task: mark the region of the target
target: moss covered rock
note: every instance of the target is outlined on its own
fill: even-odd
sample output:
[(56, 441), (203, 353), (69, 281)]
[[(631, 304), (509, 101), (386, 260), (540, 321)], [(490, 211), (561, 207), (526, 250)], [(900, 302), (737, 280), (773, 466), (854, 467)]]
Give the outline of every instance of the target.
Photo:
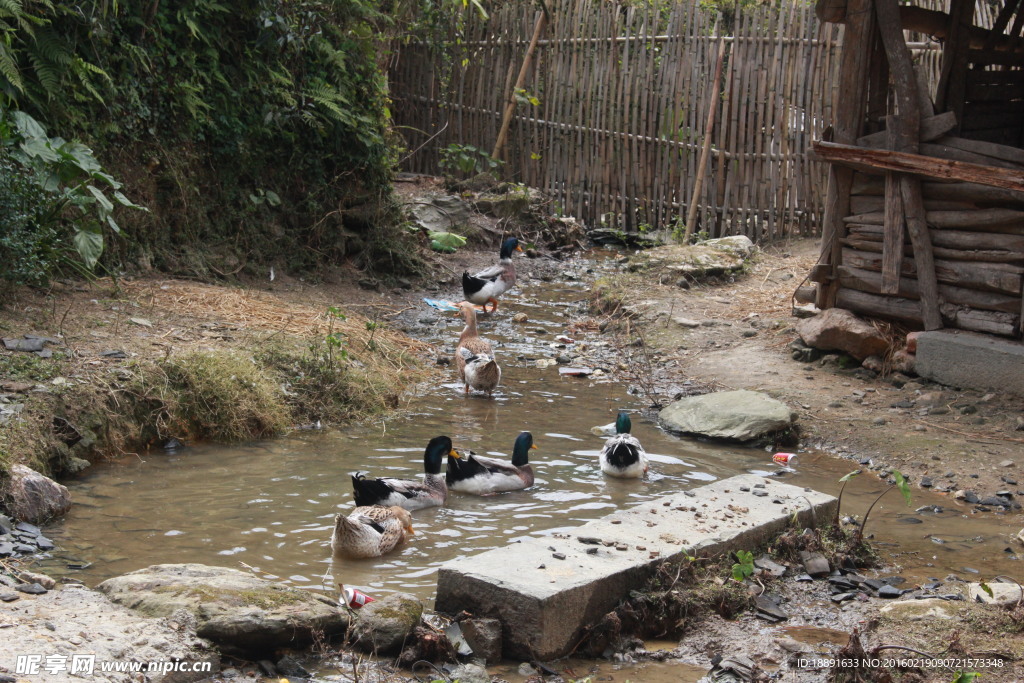
[(400, 651), (414, 629), (420, 622), (423, 611), (423, 604), (416, 598), (408, 594), (395, 593), (368, 604), (358, 611), (358, 619), (352, 628), (356, 644), (368, 651), (383, 655), (396, 654)]
[(197, 618), (197, 635), (212, 641), (225, 653), (259, 654), (275, 648), (301, 648), (313, 643), (314, 635), (327, 637), (346, 631), (349, 624), (348, 614), (334, 601), (311, 592), (263, 580), (238, 570), (197, 564), (167, 564), (153, 566), (104, 581), (97, 587), (113, 601), (149, 616), (168, 616), (180, 609), (186, 609)]

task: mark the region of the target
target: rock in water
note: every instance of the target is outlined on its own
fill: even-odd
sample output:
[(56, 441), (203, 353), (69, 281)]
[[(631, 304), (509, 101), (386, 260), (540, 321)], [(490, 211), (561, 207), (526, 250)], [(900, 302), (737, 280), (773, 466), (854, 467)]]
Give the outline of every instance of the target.
[(796, 418), (785, 404), (760, 392), (740, 390), (713, 393), (700, 396), (686, 397), (674, 402), (662, 410), (658, 417), (660, 425), (668, 431), (700, 435), (715, 438), (742, 441), (749, 441), (781, 431), (791, 426)]
[(8, 479), (0, 492), (0, 498), (6, 499), (8, 510), (14, 518), (27, 522), (39, 523), (62, 515), (67, 512), (71, 505), (70, 493), (66, 487), (23, 465), (16, 464), (11, 466)]

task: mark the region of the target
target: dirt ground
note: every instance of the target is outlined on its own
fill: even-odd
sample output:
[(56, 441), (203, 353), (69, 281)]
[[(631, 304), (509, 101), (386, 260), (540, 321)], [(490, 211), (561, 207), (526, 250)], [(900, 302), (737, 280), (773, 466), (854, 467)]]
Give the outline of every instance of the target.
[[(630, 324), (641, 330), (650, 360), (646, 379), (652, 392), (671, 393), (682, 386), (765, 390), (800, 413), (801, 446), (826, 449), (858, 463), (870, 460), (875, 468), (892, 467), (910, 475), (916, 487), (926, 475), (951, 492), (968, 488), (983, 498), (1003, 489), (1014, 491), (1024, 463), (1023, 398), (937, 386), (905, 376), (880, 377), (862, 370), (843, 369), (834, 356), (810, 363), (793, 361), (789, 344), (796, 339), (791, 297), (818, 256), (817, 240), (803, 239), (765, 247), (743, 275), (682, 287), (627, 273), (627, 251), (620, 255), (600, 254), (604, 266), (593, 274), (614, 281), (622, 307), (631, 313)], [(328, 305), (380, 322), (400, 321), (421, 306), (422, 296), (451, 297), (463, 269), (476, 270), (493, 262), (498, 222), (490, 221), (475, 244), (448, 255), (431, 255), (437, 275), (426, 282), (387, 287), (342, 264), (315, 283), (278, 272), (240, 287), (161, 279), (123, 280), (118, 288), (110, 282), (56, 284), (50, 291), (22, 291), (10, 300), (0, 316), (3, 337), (30, 333), (61, 338), (74, 355), (61, 381), (88, 383), (130, 361), (210, 348), (250, 348), (277, 334), (322, 335)], [(539, 243), (532, 259), (519, 257), (521, 282), (556, 279), (568, 269), (586, 273), (589, 254), (550, 249)], [(750, 642), (759, 625), (753, 618), (709, 623), (698, 640), (689, 641), (690, 658)], [(876, 619), (872, 607), (853, 606), (821, 626), (846, 631)], [(610, 316), (590, 312), (574, 322), (579, 333), (599, 338)], [(828, 596), (804, 592), (801, 610), (825, 609)], [(412, 344), (431, 366), (436, 353), (419, 342)], [(637, 382), (636, 368), (620, 367), (624, 381)], [(1018, 651), (1016, 635), (1001, 651)], [(893, 634), (906, 627), (881, 624)], [(984, 680), (1016, 680), (993, 674)], [(765, 657), (780, 659), (777, 646)], [(976, 618), (964, 614), (960, 620), (968, 625)], [(31, 391), (5, 386), (4, 392)], [(783, 680), (821, 680), (811, 676)], [(770, 647), (771, 639), (752, 648)]]

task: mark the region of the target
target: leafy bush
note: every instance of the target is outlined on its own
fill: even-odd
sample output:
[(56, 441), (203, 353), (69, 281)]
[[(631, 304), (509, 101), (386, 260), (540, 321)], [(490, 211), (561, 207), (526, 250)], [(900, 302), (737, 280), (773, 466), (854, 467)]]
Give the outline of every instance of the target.
[(59, 239), (55, 228), (44, 224), (44, 217), (52, 200), (48, 193), (29, 177), (25, 171), (0, 151), (0, 226), (4, 226), (0, 233), (0, 278), (16, 284), (40, 285), (45, 283), (60, 261)]

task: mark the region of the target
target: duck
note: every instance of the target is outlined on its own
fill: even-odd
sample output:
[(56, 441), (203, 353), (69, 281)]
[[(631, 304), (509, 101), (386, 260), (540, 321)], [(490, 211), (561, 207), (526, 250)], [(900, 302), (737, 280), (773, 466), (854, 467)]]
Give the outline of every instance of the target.
[(466, 300), (457, 304), (459, 313), (465, 320), (466, 324), (458, 341), (455, 354), (455, 361), (460, 380), (464, 383), (466, 394), (472, 389), (486, 392), (490, 397), (500, 381), (501, 370), (496, 360), (490, 342), (478, 336), (476, 311), (474, 305)]
[(367, 558), (378, 557), (392, 550), (414, 533), (410, 511), (398, 506), (387, 506), (374, 505), (356, 507), (349, 515), (340, 514), (336, 516), (331, 545), (334, 556), (345, 558)]
[(398, 506), (410, 511), (443, 505), (447, 497), (447, 487), (445, 477), (441, 475), (441, 469), (445, 455), (458, 459), (461, 455), (454, 449), (451, 439), (447, 436), (437, 436), (430, 440), (424, 452), (424, 467), (425, 475), (422, 480), (391, 478), (366, 478), (362, 471), (351, 475), (356, 505), (361, 507), (377, 505), (390, 506)]
[(642, 478), (648, 470), (648, 460), (645, 451), (637, 438), (630, 434), (631, 428), (631, 421), (629, 415), (624, 411), (619, 411), (615, 425), (617, 434), (607, 439), (599, 456), (601, 470), (608, 475), (621, 478)]
[(534, 474), (528, 462), (529, 450), (537, 448), (530, 432), (524, 431), (515, 440), (511, 462), (480, 456), (470, 453), (460, 460), (449, 458), (446, 473), (446, 483), (451, 490), (478, 495), (484, 495), (527, 488), (534, 484)]
[(483, 306), (484, 312), (488, 312), (486, 304), (491, 303), (493, 307), (491, 313), (495, 312), (498, 307), (497, 297), (512, 288), (516, 281), (516, 271), (511, 257), (514, 251), (523, 251), (517, 238), (509, 237), (502, 244), (499, 255), (499, 263), (471, 276), (468, 271), (464, 271), (462, 278), (464, 297), (469, 302)]

